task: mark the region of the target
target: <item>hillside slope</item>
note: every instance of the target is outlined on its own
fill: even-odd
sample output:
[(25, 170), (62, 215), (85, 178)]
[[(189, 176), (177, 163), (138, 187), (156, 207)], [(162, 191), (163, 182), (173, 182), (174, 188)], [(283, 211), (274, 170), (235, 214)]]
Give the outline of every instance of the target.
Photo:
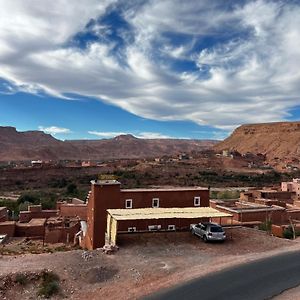
[(19, 132), (13, 127), (0, 127), (0, 161), (32, 160), (35, 159), (52, 160), (75, 159), (81, 160), (90, 159), (98, 160), (116, 158), (140, 158), (153, 157), (167, 155), (175, 155), (184, 152), (199, 151), (210, 148), (217, 142), (208, 140), (189, 140), (167, 139), (139, 139), (129, 135), (122, 135), (112, 139), (98, 140), (87, 140), (61, 141), (56, 139), (50, 135), (40, 131), (35, 131)]
[(272, 160), (278, 158), (286, 161), (300, 158), (300, 122), (279, 122), (277, 123), (251, 124), (247, 125), (243, 125), (234, 130), (234, 131), (228, 138), (214, 146), (214, 150), (218, 151), (227, 150), (235, 150), (243, 154), (249, 152), (256, 154), (261, 153), (266, 155), (268, 160)]

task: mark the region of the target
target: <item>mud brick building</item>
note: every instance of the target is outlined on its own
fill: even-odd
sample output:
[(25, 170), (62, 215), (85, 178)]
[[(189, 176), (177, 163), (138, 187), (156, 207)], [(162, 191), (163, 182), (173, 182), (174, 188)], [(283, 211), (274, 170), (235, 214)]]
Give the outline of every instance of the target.
[(287, 192), (292, 192), (296, 193), (297, 196), (297, 200), (300, 200), (300, 180), (299, 178), (295, 178), (290, 182), (282, 182), (281, 185), (281, 190)]
[[(147, 208), (200, 207), (209, 207), (209, 189), (197, 187), (183, 188), (153, 189), (120, 189), (120, 182), (113, 180), (95, 180), (91, 182), (91, 192), (89, 196), (87, 207), (87, 230), (84, 237), (84, 245), (89, 249), (94, 249), (104, 246), (105, 242), (105, 235), (107, 224), (107, 209), (126, 209)], [(121, 222), (118, 227), (118, 232), (143, 231), (148, 231), (153, 229), (166, 230), (189, 228), (190, 224), (200, 222), (199, 218), (195, 220), (174, 218), (175, 219), (155, 220), (134, 220)]]

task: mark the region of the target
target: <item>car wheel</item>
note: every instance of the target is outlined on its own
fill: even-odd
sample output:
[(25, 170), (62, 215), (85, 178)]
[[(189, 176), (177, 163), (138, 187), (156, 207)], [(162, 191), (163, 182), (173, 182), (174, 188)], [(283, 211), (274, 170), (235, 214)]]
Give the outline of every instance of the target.
[(203, 236), (203, 240), (206, 244), (208, 241), (208, 240), (206, 236), (206, 235)]

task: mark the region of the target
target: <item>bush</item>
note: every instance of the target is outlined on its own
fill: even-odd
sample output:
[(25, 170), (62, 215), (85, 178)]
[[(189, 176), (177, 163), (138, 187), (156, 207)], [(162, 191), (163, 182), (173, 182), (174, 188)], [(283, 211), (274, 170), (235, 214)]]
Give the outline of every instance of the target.
[(39, 204), (40, 200), (39, 197), (38, 197), (34, 195), (26, 194), (21, 195), (18, 199), (17, 202), (20, 206), (21, 203), (28, 203), (35, 204)]
[(42, 282), (38, 293), (40, 296), (45, 296), (43, 297), (49, 298), (54, 295), (58, 293), (60, 290), (59, 281), (59, 277), (58, 275), (54, 273), (49, 271), (44, 271), (41, 277), (42, 278)]
[(259, 229), (264, 231), (271, 232), (272, 225), (272, 221), (270, 220), (266, 220), (266, 221), (262, 223), (259, 225)]
[(290, 225), (289, 227), (284, 230), (283, 233), (283, 237), (287, 239), (293, 239), (293, 231)]
[(28, 281), (25, 275), (23, 274), (17, 274), (15, 280), (15, 282), (21, 285), (26, 285)]
[(78, 192), (76, 184), (72, 183), (68, 185), (67, 188), (67, 194), (74, 195), (78, 193)]

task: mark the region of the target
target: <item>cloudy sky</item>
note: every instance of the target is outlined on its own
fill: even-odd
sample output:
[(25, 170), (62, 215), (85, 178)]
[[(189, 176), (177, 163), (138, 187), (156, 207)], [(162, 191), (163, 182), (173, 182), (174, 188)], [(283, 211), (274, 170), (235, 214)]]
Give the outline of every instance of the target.
[(167, 0), (122, 0), (86, 0), (82, 1), (62, 0), (0, 0), (0, 126), (15, 126), (19, 130), (43, 130), (62, 139), (87, 138), (107, 138), (123, 133), (131, 133), (139, 137), (215, 138), (220, 139), (229, 134), (239, 124), (300, 119), (300, 1), (294, 0), (221, 1), (217, 0), (191, 0), (187, 1)]

